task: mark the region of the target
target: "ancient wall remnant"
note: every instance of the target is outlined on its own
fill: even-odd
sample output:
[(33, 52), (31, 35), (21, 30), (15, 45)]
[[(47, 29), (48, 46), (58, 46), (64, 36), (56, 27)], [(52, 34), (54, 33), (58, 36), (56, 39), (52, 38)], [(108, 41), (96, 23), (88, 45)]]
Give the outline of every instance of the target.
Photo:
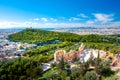
[(59, 50), (54, 53), (54, 61), (56, 62), (60, 61), (63, 56), (65, 62), (71, 62), (77, 60), (79, 60), (80, 56), (80, 55), (84, 49), (84, 44), (82, 42), (81, 46), (80, 46), (78, 51), (76, 51), (72, 50), (67, 53), (65, 50)]

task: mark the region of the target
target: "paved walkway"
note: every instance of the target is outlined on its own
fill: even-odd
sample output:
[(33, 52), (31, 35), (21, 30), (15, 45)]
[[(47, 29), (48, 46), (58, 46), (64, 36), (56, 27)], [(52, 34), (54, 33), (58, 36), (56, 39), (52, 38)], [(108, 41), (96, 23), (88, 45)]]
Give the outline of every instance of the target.
[(51, 69), (51, 68), (50, 64), (55, 62), (54, 61), (53, 59), (52, 61), (51, 61), (47, 63), (42, 63), (42, 67), (43, 71), (47, 71), (47, 70)]

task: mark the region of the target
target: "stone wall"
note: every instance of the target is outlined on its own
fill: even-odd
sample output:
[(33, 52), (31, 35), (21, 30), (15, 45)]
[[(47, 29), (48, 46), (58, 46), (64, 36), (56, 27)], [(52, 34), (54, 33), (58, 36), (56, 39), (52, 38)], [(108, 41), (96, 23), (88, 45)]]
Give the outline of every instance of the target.
[(63, 56), (65, 62), (71, 62), (79, 59), (80, 57), (80, 55), (84, 49), (84, 44), (82, 42), (81, 46), (80, 46), (78, 51), (76, 51), (72, 50), (67, 53), (65, 50), (59, 50), (54, 53), (54, 61), (56, 62), (60, 61)]

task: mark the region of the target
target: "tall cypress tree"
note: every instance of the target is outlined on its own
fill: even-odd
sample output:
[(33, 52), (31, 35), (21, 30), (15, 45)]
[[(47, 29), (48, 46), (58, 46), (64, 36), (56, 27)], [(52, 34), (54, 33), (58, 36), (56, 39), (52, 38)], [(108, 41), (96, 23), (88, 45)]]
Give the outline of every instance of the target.
[(100, 80), (100, 55), (98, 50), (98, 55), (96, 59), (95, 66), (95, 71), (97, 75), (97, 80)]
[(63, 55), (60, 61), (59, 60), (58, 68), (61, 70), (63, 70), (65, 66), (64, 67), (65, 64)]

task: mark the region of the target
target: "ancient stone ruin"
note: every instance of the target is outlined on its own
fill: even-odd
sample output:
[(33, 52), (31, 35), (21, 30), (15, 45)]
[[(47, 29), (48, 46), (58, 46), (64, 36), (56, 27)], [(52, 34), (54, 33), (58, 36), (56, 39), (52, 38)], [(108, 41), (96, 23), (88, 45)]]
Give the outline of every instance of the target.
[(84, 44), (82, 42), (81, 46), (80, 46), (78, 51), (76, 51), (72, 50), (67, 53), (65, 50), (59, 50), (54, 53), (54, 61), (56, 62), (60, 61), (63, 56), (65, 62), (71, 62), (77, 60), (79, 60), (81, 52), (82, 53), (84, 49)]
[(114, 67), (120, 67), (120, 52), (118, 52), (115, 56), (115, 57), (112, 62), (111, 65)]

